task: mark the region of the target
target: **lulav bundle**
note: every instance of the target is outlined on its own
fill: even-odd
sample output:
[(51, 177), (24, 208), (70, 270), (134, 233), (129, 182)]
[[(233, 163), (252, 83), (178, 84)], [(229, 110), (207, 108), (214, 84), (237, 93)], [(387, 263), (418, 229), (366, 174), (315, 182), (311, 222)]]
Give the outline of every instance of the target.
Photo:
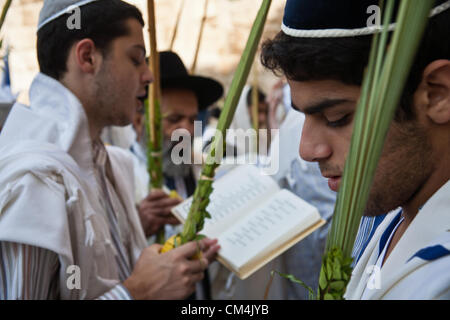
[(209, 218), (210, 216), (206, 209), (209, 203), (210, 196), (213, 190), (212, 184), (215, 172), (223, 156), (226, 131), (229, 127), (232, 121), (241, 94), (248, 77), (262, 34), (269, 9), (271, 4), (271, 0), (263, 0), (251, 30), (247, 43), (231, 84), (217, 127), (206, 162), (204, 166), (196, 189), (194, 193), (192, 205), (180, 236), (180, 245), (198, 238), (197, 235), (203, 228), (205, 218)]
[[(162, 129), (160, 105), (161, 94), (159, 66), (159, 55), (157, 49), (154, 1), (148, 0), (148, 13), (149, 25), (150, 47), (151, 51), (150, 58), (150, 67), (153, 73), (154, 80), (149, 87), (149, 96), (145, 106), (146, 114), (146, 128), (149, 136), (147, 149), (148, 169), (150, 180), (150, 190), (155, 189), (162, 189), (163, 185), (162, 151), (163, 140), (162, 135)], [(159, 243), (164, 243), (165, 239), (164, 228), (158, 232), (156, 241)]]
[(162, 130), (160, 105), (161, 93), (159, 67), (159, 55), (157, 49), (156, 30), (154, 4), (154, 0), (149, 0), (148, 3), (149, 28), (150, 42), (150, 47), (151, 51), (149, 63), (153, 73), (154, 81), (150, 84), (149, 89), (148, 105), (146, 107), (149, 139), (148, 144), (148, 169), (150, 177), (150, 187), (153, 188), (161, 189), (163, 185), (162, 170)]
[(6, 0), (6, 2), (4, 3), (0, 17), (0, 30), (1, 30), (3, 25), (6, 18), (7, 12), (8, 12), (12, 2), (12, 0)]
[[(6, 19), (6, 16), (8, 12), (12, 2), (12, 0), (8, 0), (4, 3), (0, 17), (0, 30), (1, 30)], [(3, 40), (4, 39), (0, 39), (0, 49), (2, 48)]]

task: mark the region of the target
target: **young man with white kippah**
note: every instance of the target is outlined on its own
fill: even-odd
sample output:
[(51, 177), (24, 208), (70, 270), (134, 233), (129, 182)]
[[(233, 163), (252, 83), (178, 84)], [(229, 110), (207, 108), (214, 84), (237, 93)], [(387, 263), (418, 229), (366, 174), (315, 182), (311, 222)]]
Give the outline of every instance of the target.
[[(105, 148), (99, 137), (103, 127), (110, 125), (127, 126), (141, 107), (146, 87), (153, 79), (145, 60), (145, 47), (142, 30), (144, 22), (138, 8), (119, 0), (94, 0), (86, 1), (64, 0), (45, 0), (39, 19), (37, 50), (40, 69), (30, 88), (30, 107), (15, 104), (0, 136), (0, 299), (182, 299), (191, 295), (219, 248), (215, 240), (205, 239), (198, 243), (192, 242), (164, 254), (159, 254), (160, 245), (147, 247), (143, 230), (134, 204), (132, 160), (117, 148)], [(200, 247), (203, 251), (203, 260), (190, 260)], [(79, 12), (77, 28), (69, 28), (68, 20), (77, 18)]]
[[(364, 216), (377, 217), (388, 214), (365, 242), (346, 292), (346, 299), (450, 299), (450, 41), (450, 1), (438, 0), (430, 14), (429, 22), (411, 70), (394, 120), (391, 125), (377, 169)], [(264, 43), (261, 58), (265, 66), (286, 76), (290, 86), (293, 107), (306, 114), (299, 149), (300, 156), (305, 160), (318, 163), (323, 176), (327, 178), (330, 189), (338, 192), (351, 139), (355, 112), (360, 93), (363, 76), (368, 60), (373, 34), (380, 29), (366, 25), (370, 16), (368, 8), (379, 3), (374, 0), (287, 0), (282, 30), (275, 38)], [(378, 274), (369, 273), (376, 270)]]

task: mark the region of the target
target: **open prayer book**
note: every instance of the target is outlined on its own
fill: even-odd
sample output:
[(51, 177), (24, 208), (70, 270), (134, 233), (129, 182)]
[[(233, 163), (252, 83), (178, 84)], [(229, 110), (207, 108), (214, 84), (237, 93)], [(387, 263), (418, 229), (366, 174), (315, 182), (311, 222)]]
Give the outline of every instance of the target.
[[(207, 208), (212, 218), (206, 219), (204, 229), (199, 233), (211, 238), (217, 238), (221, 247), (218, 256), (218, 260), (241, 279), (246, 278), (324, 224), (325, 222), (320, 216), (317, 209), (289, 191), (281, 188), (270, 176), (263, 175), (257, 167), (250, 165), (240, 165), (213, 183), (214, 190), (211, 196), (211, 201)], [(173, 214), (183, 223), (186, 219), (193, 199), (191, 197), (172, 209)]]

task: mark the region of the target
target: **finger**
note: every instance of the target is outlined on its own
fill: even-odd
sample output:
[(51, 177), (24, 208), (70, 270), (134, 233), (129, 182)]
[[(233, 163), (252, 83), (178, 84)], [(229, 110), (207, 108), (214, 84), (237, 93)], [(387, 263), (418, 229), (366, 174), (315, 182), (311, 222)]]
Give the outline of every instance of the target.
[(218, 239), (215, 239), (205, 238), (200, 241), (199, 242), (200, 246), (202, 250), (203, 251), (209, 250), (208, 249), (209, 247), (218, 243)]
[(180, 223), (180, 222), (177, 218), (172, 215), (165, 219), (165, 224), (175, 225), (179, 225)]
[(165, 224), (165, 219), (158, 216), (159, 215), (152, 214), (148, 212), (144, 212), (146, 213), (141, 214), (141, 220), (143, 223), (141, 224), (145, 225), (145, 229), (147, 230), (156, 228), (160, 228), (161, 226)]
[(203, 257), (207, 259), (209, 264), (213, 262), (217, 257), (218, 253), (221, 248), (220, 245), (215, 245), (211, 247), (207, 251), (203, 253)]
[(173, 216), (170, 209), (157, 209), (155, 208), (151, 209), (141, 210), (141, 215), (149, 219), (156, 219), (156, 218), (164, 220), (164, 223), (168, 218), (173, 217)]
[(156, 190), (152, 190), (147, 196), (145, 199), (148, 200), (152, 201), (163, 198), (169, 197), (164, 191), (157, 189)]
[(141, 209), (141, 214), (142, 214), (147, 217), (153, 217), (161, 219), (165, 220), (164, 221), (170, 218), (174, 218), (176, 219), (171, 210), (173, 209), (171, 208), (148, 208), (146, 209)]
[(221, 248), (219, 244), (217, 239), (210, 239), (206, 238), (201, 241), (203, 250), (202, 250), (204, 258), (208, 259), (208, 262), (211, 263), (216, 259), (218, 252)]
[(159, 207), (164, 208), (170, 207), (171, 208), (181, 203), (182, 201), (178, 199), (172, 198), (163, 198), (154, 203), (155, 207)]
[(168, 198), (160, 198), (155, 200), (151, 200), (145, 199), (141, 204), (142, 209), (144, 209), (144, 210), (148, 208), (153, 209), (163, 209), (170, 208), (170, 209), (183, 202), (178, 199), (170, 198), (166, 197)]
[(209, 264), (207, 259), (205, 258), (200, 258), (202, 259), (189, 260), (185, 263), (188, 267), (187, 272), (195, 274), (196, 273), (200, 273), (207, 269), (207, 268)]
[(185, 244), (173, 250), (172, 249), (173, 253), (177, 255), (177, 258), (184, 259), (188, 259), (195, 255), (197, 253), (198, 249), (198, 244), (195, 242), (189, 242)]

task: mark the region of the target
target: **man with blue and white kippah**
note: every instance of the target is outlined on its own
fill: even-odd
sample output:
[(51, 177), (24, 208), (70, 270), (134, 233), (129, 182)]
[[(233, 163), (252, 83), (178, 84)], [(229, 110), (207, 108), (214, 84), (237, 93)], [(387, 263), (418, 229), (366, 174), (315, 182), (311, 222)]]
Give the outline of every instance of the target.
[[(37, 51), (40, 69), (31, 86), (29, 108), (19, 104), (14, 105), (0, 137), (0, 265), (0, 299), (184, 299), (194, 292), (196, 283), (203, 279), (205, 270), (219, 249), (215, 240), (205, 239), (197, 243), (191, 242), (164, 254), (160, 254), (160, 245), (147, 246), (142, 226), (134, 203), (132, 159), (120, 149), (104, 146), (100, 139), (100, 130), (109, 125), (124, 126), (131, 123), (137, 111), (142, 108), (147, 86), (153, 79), (145, 59), (146, 53), (142, 29), (144, 25), (143, 17), (137, 8), (121, 0), (45, 0), (40, 14), (37, 37)], [(204, 258), (197, 260), (190, 259), (201, 248)]]
[[(354, 249), (358, 260), (345, 294), (346, 299), (450, 299), (450, 59), (450, 0), (437, 0), (430, 14), (429, 22), (408, 78), (396, 116), (390, 128), (376, 172), (360, 231), (368, 235), (368, 239), (358, 238)], [(305, 160), (318, 163), (330, 189), (338, 192), (352, 134), (354, 116), (371, 47), (372, 36), (381, 29), (371, 23), (371, 16), (379, 1), (371, 0), (287, 0), (281, 31), (275, 38), (264, 43), (261, 56), (263, 64), (270, 70), (280, 72), (287, 77), (291, 89), (292, 107), (306, 114), (299, 148), (300, 156)], [(394, 21), (390, 26), (390, 31), (395, 29)]]

